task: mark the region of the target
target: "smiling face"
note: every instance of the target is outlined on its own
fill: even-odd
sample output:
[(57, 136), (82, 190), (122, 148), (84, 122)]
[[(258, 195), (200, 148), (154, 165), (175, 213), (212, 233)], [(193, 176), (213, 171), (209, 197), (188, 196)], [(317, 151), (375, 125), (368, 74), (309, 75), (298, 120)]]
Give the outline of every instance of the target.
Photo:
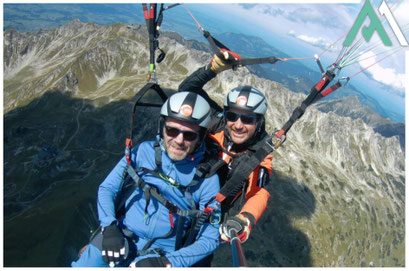
[[(233, 121), (226, 120), (226, 127), (229, 134), (232, 140), (235, 144), (242, 144), (244, 143), (251, 138), (255, 134), (257, 122), (255, 122), (252, 124), (243, 124), (243, 123), (239, 117), (237, 120), (233, 122)], [(234, 113), (241, 114), (250, 114), (252, 113), (241, 109), (232, 108), (228, 111), (236, 112)]]
[[(197, 125), (189, 123), (176, 119), (170, 117), (166, 119), (165, 124), (163, 128), (163, 137), (164, 147), (169, 157), (174, 161), (179, 161), (185, 159), (189, 155), (193, 153), (199, 141), (199, 135), (193, 140), (186, 140), (185, 138), (189, 139), (189, 135), (185, 135), (181, 132), (189, 132), (200, 133), (200, 127)], [(167, 130), (175, 131), (174, 129), (181, 131), (175, 137), (173, 133), (168, 132)]]

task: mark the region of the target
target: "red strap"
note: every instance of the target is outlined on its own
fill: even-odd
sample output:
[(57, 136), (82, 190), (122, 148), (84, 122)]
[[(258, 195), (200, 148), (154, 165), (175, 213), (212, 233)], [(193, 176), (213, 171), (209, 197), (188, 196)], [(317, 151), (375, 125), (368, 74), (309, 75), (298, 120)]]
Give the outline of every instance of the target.
[(155, 9), (154, 9), (156, 5), (157, 4), (150, 4), (150, 10), (149, 19), (154, 19), (155, 16), (155, 12), (154, 14)]
[(142, 4), (144, 16), (145, 20), (154, 19), (154, 6), (157, 4), (150, 4), (150, 7), (149, 12), (146, 4)]
[(284, 129), (282, 129), (278, 131), (275, 135), (277, 138), (281, 138), (284, 134), (285, 133)]
[(142, 4), (143, 9), (144, 17), (146, 20), (149, 19), (149, 14), (147, 9), (147, 5), (146, 4)]
[(247, 234), (248, 233), (243, 231), (240, 235), (238, 235), (239, 238), (242, 243), (246, 241), (248, 239)]
[(128, 165), (132, 164), (131, 163), (131, 150), (133, 143), (132, 144), (132, 139), (128, 138), (127, 137), (126, 142), (125, 154)]
[(223, 195), (224, 194), (218, 193), (216, 196), (215, 200), (220, 203), (221, 202), (227, 197)]
[(228, 54), (234, 58), (234, 59), (230, 59), (230, 56), (229, 59), (230, 60), (238, 59), (236, 60), (240, 60), (242, 59), (240, 55), (239, 54), (232, 51), (228, 50), (224, 48), (220, 49), (221, 52), (228, 52)]
[(329, 79), (327, 74), (324, 74), (324, 75), (321, 79), (317, 84), (315, 87), (315, 88), (318, 92), (322, 90), (322, 88), (328, 79)]
[(174, 228), (173, 214), (169, 212), (169, 216), (171, 227), (172, 228)]
[(207, 206), (209, 207), (207, 207), (202, 211), (205, 213), (211, 213), (214, 209), (214, 208)]
[(335, 84), (325, 90), (321, 92), (321, 95), (324, 97), (336, 90), (341, 86), (339, 84)]
[(126, 147), (132, 147), (133, 143), (132, 144), (132, 139), (127, 138), (126, 141)]

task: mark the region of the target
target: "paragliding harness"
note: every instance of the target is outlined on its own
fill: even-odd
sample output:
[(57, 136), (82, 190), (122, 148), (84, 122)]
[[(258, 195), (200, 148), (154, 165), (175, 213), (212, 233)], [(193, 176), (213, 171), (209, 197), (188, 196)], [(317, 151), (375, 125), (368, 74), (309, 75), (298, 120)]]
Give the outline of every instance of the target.
[[(128, 208), (124, 205), (135, 189), (143, 190), (146, 200), (145, 219), (147, 215), (147, 210), (151, 195), (169, 210), (169, 217), (171, 228), (169, 232), (163, 236), (152, 239), (146, 244), (142, 250), (147, 250), (155, 240), (170, 237), (176, 228), (176, 239), (175, 250), (193, 243), (201, 227), (205, 222), (218, 223), (220, 219), (218, 216), (212, 217), (212, 212), (219, 207), (210, 207), (209, 205), (213, 200), (209, 201), (203, 210), (198, 210), (196, 207), (189, 189), (198, 184), (208, 177), (214, 174), (210, 172), (208, 163), (202, 163), (196, 168), (196, 172), (191, 182), (187, 185), (183, 186), (173, 179), (165, 174), (161, 167), (161, 159), (162, 153), (160, 144), (157, 139), (154, 144), (156, 168), (153, 170), (143, 167), (135, 169), (131, 164), (129, 159), (123, 177), (125, 182), (122, 191), (120, 204), (118, 204), (119, 214), (123, 213)], [(180, 190), (184, 194), (186, 199), (189, 201), (191, 209), (187, 210), (183, 210), (162, 196), (156, 187), (148, 184), (139, 176), (139, 172), (152, 175), (163, 180), (169, 185)], [(187, 236), (183, 236), (185, 222), (188, 217), (192, 219), (191, 227)], [(179, 216), (177, 227), (174, 225), (174, 214)]]
[[(133, 109), (130, 127), (130, 136), (126, 139), (125, 154), (127, 165), (123, 177), (125, 181), (120, 198), (120, 202), (117, 209), (123, 209), (127, 200), (136, 188), (144, 191), (147, 204), (146, 208), (148, 207), (150, 196), (154, 197), (169, 210), (169, 217), (171, 225), (170, 231), (163, 236), (149, 241), (142, 250), (146, 250), (155, 240), (169, 237), (175, 229), (175, 225), (173, 225), (173, 216), (178, 214), (179, 218), (176, 228), (176, 239), (175, 250), (193, 243), (202, 225), (206, 222), (210, 222), (212, 214), (219, 206), (213, 207), (208, 206), (213, 200), (209, 201), (206, 207), (203, 211), (197, 210), (189, 191), (191, 187), (196, 185), (205, 179), (215, 174), (215, 170), (212, 170), (212, 166), (218, 161), (209, 159), (200, 162), (196, 169), (196, 172), (191, 182), (186, 186), (182, 186), (175, 180), (166, 175), (162, 170), (161, 165), (161, 149), (160, 144), (157, 139), (154, 144), (156, 168), (153, 170), (145, 168), (134, 169), (131, 164), (131, 155), (133, 132), (133, 126), (136, 114), (136, 109), (138, 106), (157, 107), (161, 107), (163, 104), (158, 104), (141, 102), (142, 97), (150, 90), (154, 90), (159, 95), (164, 103), (168, 97), (158, 84), (150, 82), (145, 85), (137, 94), (135, 103)], [(177, 206), (167, 200), (158, 192), (156, 188), (147, 184), (139, 177), (138, 172), (142, 172), (150, 174), (164, 180), (170, 185), (181, 190), (185, 194), (185, 198), (189, 200), (191, 206), (191, 210), (182, 210)], [(191, 226), (188, 230), (188, 234), (183, 237), (183, 229), (185, 221), (189, 217), (192, 219)], [(216, 217), (212, 223), (218, 223), (221, 217)]]
[[(206, 204), (204, 210), (198, 210), (189, 189), (198, 184), (208, 177), (214, 174), (209, 169), (209, 163), (203, 163), (198, 165), (193, 179), (188, 185), (183, 186), (175, 180), (164, 173), (161, 168), (161, 148), (157, 139), (154, 144), (156, 168), (153, 170), (142, 167), (136, 169), (128, 162), (123, 174), (123, 183), (119, 197), (115, 205), (115, 213), (118, 220), (124, 215), (132, 203), (131, 196), (136, 189), (143, 191), (146, 201), (144, 221), (147, 217), (147, 210), (152, 196), (164, 206), (168, 209), (171, 228), (165, 235), (153, 238), (148, 241), (143, 248), (136, 251), (131, 244), (127, 241), (125, 246), (134, 251), (128, 251), (125, 260), (130, 261), (137, 256), (141, 256), (149, 254), (158, 254), (160, 257), (165, 255), (162, 249), (158, 248), (152, 249), (148, 249), (156, 240), (170, 237), (176, 231), (175, 251), (194, 242), (199, 232), (202, 225), (207, 222), (213, 224), (220, 222), (220, 216), (214, 215), (214, 211), (219, 209), (221, 205), (208, 206), (213, 202), (213, 198)], [(146, 183), (137, 173), (149, 174), (166, 181), (168, 185), (178, 189), (183, 193), (190, 204), (191, 209), (184, 210), (165, 198), (154, 185)], [(101, 246), (102, 238), (96, 238), (101, 232), (101, 225), (91, 237), (89, 243), (97, 247)], [(122, 231), (125, 237), (130, 240), (137, 240), (138, 236), (129, 230), (123, 227)], [(184, 236), (185, 223), (188, 218), (191, 219), (190, 227), (186, 231)], [(179, 216), (177, 225), (174, 224), (174, 215)], [(81, 249), (79, 255), (85, 250), (86, 246)], [(130, 198), (130, 202), (127, 207), (126, 203)]]
[[(196, 172), (191, 182), (184, 187), (175, 180), (164, 173), (161, 167), (161, 161), (162, 153), (160, 145), (157, 139), (154, 144), (155, 154), (155, 161), (156, 167), (152, 170), (144, 167), (134, 168), (131, 164), (130, 157), (127, 155), (127, 164), (122, 176), (123, 182), (120, 194), (115, 205), (115, 213), (118, 220), (125, 214), (127, 210), (133, 203), (131, 197), (133, 193), (136, 189), (143, 191), (146, 201), (144, 221), (147, 217), (147, 210), (152, 196), (164, 206), (168, 209), (169, 213), (170, 230), (165, 235), (151, 239), (147, 242), (143, 248), (137, 251), (133, 251), (128, 255), (132, 255), (136, 253), (133, 257), (149, 254), (157, 254), (164, 257), (163, 251), (157, 248), (153, 249), (149, 249), (153, 242), (159, 239), (168, 238), (176, 231), (175, 251), (191, 244), (195, 241), (202, 225), (207, 222), (212, 224), (216, 224), (220, 222), (220, 215), (213, 213), (221, 207), (216, 203), (212, 208), (209, 204), (213, 203), (213, 198), (206, 204), (204, 210), (198, 210), (189, 189), (198, 184), (207, 178), (215, 174), (210, 168), (212, 163), (208, 161), (200, 163), (196, 168)], [(138, 175), (149, 174), (165, 181), (169, 185), (180, 190), (184, 194), (186, 199), (189, 201), (191, 209), (184, 210), (165, 198), (158, 190), (155, 186), (147, 183)], [(91, 237), (89, 242), (99, 248), (101, 239), (96, 237), (101, 231), (101, 225)], [(138, 238), (135, 234), (124, 227), (121, 232), (129, 239), (134, 240)], [(183, 235), (185, 228), (185, 223), (188, 218), (191, 219), (190, 227), (186, 230), (186, 234)], [(179, 216), (177, 225), (174, 225), (174, 215)], [(85, 250), (86, 246), (80, 250), (80, 254)], [(127, 207), (126, 203), (130, 198), (130, 202)], [(128, 247), (133, 247), (129, 244)]]
[[(241, 198), (244, 199), (247, 186), (247, 182), (250, 175), (274, 149), (271, 143), (272, 136), (266, 135), (256, 143), (248, 147), (246, 151), (236, 154), (230, 152), (225, 150), (216, 143), (212, 144), (210, 148), (214, 148), (227, 154), (232, 157), (225, 183), (222, 185), (220, 190), (216, 197), (216, 201), (222, 204), (223, 213), (225, 213), (232, 205), (241, 191)], [(225, 166), (226, 162), (220, 158), (217, 159), (221, 160)], [(241, 199), (240, 208), (243, 203)], [(219, 169), (212, 168), (213, 171)], [(216, 164), (216, 166), (221, 166)]]

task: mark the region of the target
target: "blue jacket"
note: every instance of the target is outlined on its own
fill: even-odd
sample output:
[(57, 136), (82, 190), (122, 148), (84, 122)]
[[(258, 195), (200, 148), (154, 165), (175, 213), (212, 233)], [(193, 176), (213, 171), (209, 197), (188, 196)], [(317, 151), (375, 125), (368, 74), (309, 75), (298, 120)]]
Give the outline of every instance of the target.
[[(122, 224), (139, 237), (135, 244), (139, 251), (150, 239), (163, 236), (170, 231), (171, 225), (168, 209), (151, 196), (147, 211), (148, 216), (144, 220), (146, 203), (144, 192), (137, 188), (125, 203), (127, 211), (123, 218)], [(204, 223), (195, 242), (174, 252), (176, 237), (173, 233), (169, 238), (156, 240), (150, 248), (161, 248), (166, 252), (166, 256), (174, 267), (181, 267), (190, 266), (213, 252), (218, 245), (219, 233), (219, 224)], [(124, 181), (122, 177), (126, 166), (126, 160), (124, 156), (100, 186), (98, 193), (98, 213), (102, 228), (106, 227), (116, 220), (114, 203), (120, 192)], [(196, 171), (196, 167), (203, 158), (204, 150), (203, 144), (194, 154), (181, 161), (173, 162), (161, 147), (162, 155), (162, 170), (170, 177), (176, 180), (182, 185), (186, 186), (191, 182)], [(184, 210), (191, 209), (189, 201), (179, 189), (172, 187), (163, 180), (148, 173), (138, 173), (141, 178), (148, 184), (156, 187), (163, 197)], [(216, 174), (211, 177), (190, 188), (192, 197), (197, 209), (203, 210), (205, 206), (219, 192), (219, 181)], [(131, 151), (132, 167), (137, 168), (144, 167), (152, 170), (156, 168), (154, 141), (142, 143)], [(178, 215), (173, 216), (175, 228), (178, 224)], [(134, 259), (138, 261), (146, 256)], [(188, 226), (186, 222), (185, 231)], [(151, 254), (147, 257), (155, 256)]]

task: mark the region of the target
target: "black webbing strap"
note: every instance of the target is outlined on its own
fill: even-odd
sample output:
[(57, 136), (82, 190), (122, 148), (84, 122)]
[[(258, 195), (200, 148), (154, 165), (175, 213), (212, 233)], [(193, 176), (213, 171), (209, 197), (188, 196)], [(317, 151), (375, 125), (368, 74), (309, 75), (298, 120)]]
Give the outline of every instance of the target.
[[(148, 199), (151, 195), (154, 197), (163, 205), (169, 210), (169, 214), (177, 213), (181, 218), (183, 214), (188, 216), (190, 214), (189, 210), (185, 210), (181, 212), (178, 211), (180, 210), (178, 207), (167, 200), (159, 193), (155, 187), (150, 186), (139, 177), (133, 167), (128, 165), (126, 170), (130, 176), (134, 181), (136, 183), (135, 188), (139, 188), (143, 190), (145, 194), (146, 203), (145, 214), (147, 210), (147, 206), (149, 205)], [(158, 239), (162, 239), (167, 238), (172, 234), (174, 230), (173, 221), (171, 221), (171, 227), (168, 233), (162, 236), (156, 237), (148, 241), (142, 250), (148, 249), (152, 244), (152, 243)], [(170, 214), (170, 219), (174, 219), (173, 218)], [(195, 213), (197, 217), (198, 214)], [(149, 193), (149, 195), (146, 194)]]
[(212, 48), (214, 52), (222, 61), (226, 61), (226, 63), (232, 64), (233, 68), (247, 65), (260, 64), (264, 64), (269, 63), (273, 64), (280, 60), (274, 56), (261, 58), (247, 58), (239, 60), (225, 60), (224, 56), (223, 55), (220, 51), (220, 49), (225, 49), (231, 51), (230, 49), (211, 35), (208, 31), (204, 30), (203, 33), (204, 36), (208, 41)]
[(175, 251), (178, 250), (182, 247), (183, 243), (183, 235), (184, 227), (186, 219), (187, 218), (183, 216), (179, 216), (177, 225), (176, 230), (176, 236), (175, 247)]
[[(167, 100), (167, 96), (158, 84), (152, 82), (148, 82), (145, 86), (141, 88), (137, 94), (135, 96), (135, 101), (132, 112), (130, 124), (130, 133), (128, 138), (126, 138), (125, 149), (125, 154), (127, 161), (128, 165), (132, 162), (130, 161), (131, 149), (133, 144), (132, 140), (133, 136), (133, 127), (135, 119), (136, 113), (136, 106), (140, 106), (161, 107), (163, 103)], [(158, 104), (144, 103), (140, 102), (141, 98), (150, 90), (154, 90), (160, 97), (162, 101), (162, 104)]]
[(328, 70), (323, 76), (317, 84), (311, 89), (310, 93), (304, 101), (295, 109), (290, 117), (290, 119), (286, 122), (282, 128), (276, 136), (279, 137), (283, 135), (285, 135), (295, 122), (297, 120), (305, 113), (306, 108), (314, 102), (319, 95), (322, 90), (325, 89), (328, 84), (334, 79), (335, 75), (332, 71)]
[(204, 37), (207, 39), (215, 54), (219, 56), (219, 58), (224, 59), (224, 58), (221, 52), (220, 53), (220, 49), (225, 49), (231, 51), (229, 48), (219, 41), (212, 36), (209, 31), (204, 30), (203, 33)]
[[(140, 90), (135, 96), (135, 101), (133, 109), (134, 114), (137, 106), (158, 107), (161, 107), (168, 97), (158, 84), (151, 82), (150, 82), (140, 89)], [(144, 103), (139, 101), (143, 98), (142, 97), (150, 90), (154, 90), (160, 97), (162, 101), (162, 103), (161, 104), (149, 103)]]
[(272, 136), (266, 136), (263, 140), (259, 142), (251, 148), (255, 151), (252, 153), (247, 153), (240, 158), (241, 160), (235, 168), (233, 173), (226, 182), (226, 184), (220, 189), (219, 193), (226, 197), (231, 196), (235, 196), (241, 189), (244, 183), (252, 172), (256, 169), (269, 153), (273, 152), (273, 146), (268, 142), (271, 142)]
[[(149, 37), (150, 57), (150, 64), (154, 66), (155, 52), (157, 46), (155, 43), (157, 37), (156, 24), (155, 19), (156, 21), (156, 12), (157, 4), (150, 4), (148, 10), (147, 4), (143, 3), (142, 6), (145, 20), (148, 31)], [(150, 71), (153, 72), (153, 70)]]
[(184, 245), (185, 246), (187, 246), (191, 244), (195, 241), (197, 235), (200, 230), (201, 227), (209, 217), (210, 215), (210, 213), (206, 213), (202, 212), (201, 216), (197, 218), (197, 219), (194, 224), (193, 228), (192, 228), (187, 240), (186, 241)]
[(269, 63), (273, 64), (280, 60), (280, 59), (277, 58), (273, 56), (269, 57), (261, 58), (248, 58), (234, 61), (233, 65), (241, 66), (257, 64), (262, 64)]

